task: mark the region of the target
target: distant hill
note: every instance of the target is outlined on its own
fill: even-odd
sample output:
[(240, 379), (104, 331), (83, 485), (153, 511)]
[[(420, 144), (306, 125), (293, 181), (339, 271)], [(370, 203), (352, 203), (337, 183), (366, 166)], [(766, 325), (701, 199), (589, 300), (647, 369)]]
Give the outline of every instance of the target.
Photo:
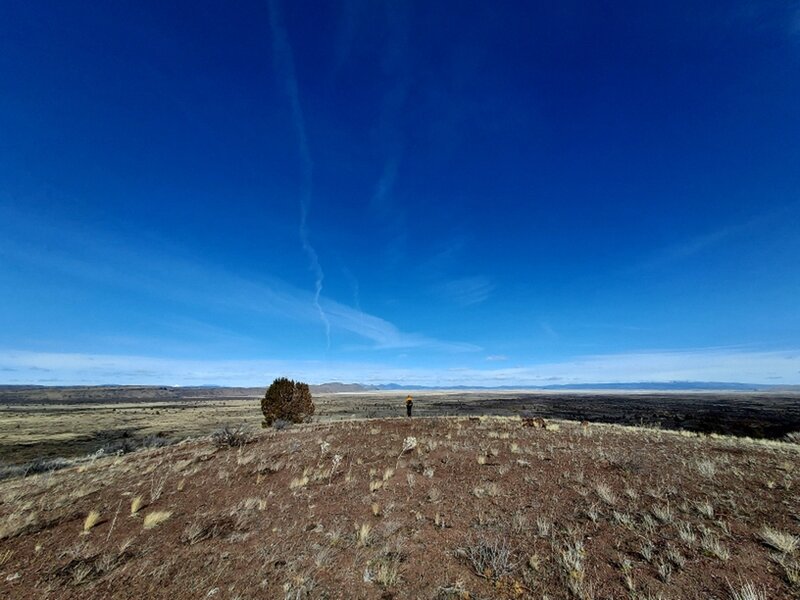
[[(173, 386), (100, 385), (94, 386), (52, 386), (30, 385), (0, 385), (0, 402), (23, 402), (27, 403), (46, 402), (112, 402), (152, 400), (157, 401), (170, 400), (244, 398), (263, 396), (267, 386), (259, 387), (228, 387), (208, 385), (179, 387)], [(349, 393), (378, 390), (377, 387), (353, 383), (330, 382), (318, 385), (310, 385), (311, 394)]]
[(376, 386), (371, 386), (355, 383), (349, 383), (332, 382), (315, 385), (309, 385), (311, 393), (339, 393), (373, 391), (379, 390), (380, 388)]
[(555, 390), (646, 390), (650, 391), (657, 390), (662, 391), (679, 390), (701, 390), (760, 391), (800, 391), (800, 385), (777, 385), (730, 382), (673, 381), (671, 382), (629, 382), (607, 383), (557, 384), (541, 386), (525, 385), (485, 386), (431, 386), (407, 385), (392, 383), (376, 385), (374, 389), (385, 390)]
[[(0, 402), (23, 403), (52, 402), (107, 402), (183, 400), (203, 400), (262, 397), (267, 386), (255, 387), (189, 386), (184, 387), (170, 386), (105, 385), (87, 386), (0, 385)], [(771, 385), (728, 382), (706, 382), (675, 381), (667, 382), (595, 383), (533, 386), (427, 386), (392, 383), (373, 385), (354, 383), (331, 382), (309, 386), (312, 394), (357, 393), (375, 391), (404, 391), (408, 390), (502, 391), (512, 390), (549, 391), (589, 390), (624, 391), (750, 391), (795, 392), (800, 391), (800, 385)]]

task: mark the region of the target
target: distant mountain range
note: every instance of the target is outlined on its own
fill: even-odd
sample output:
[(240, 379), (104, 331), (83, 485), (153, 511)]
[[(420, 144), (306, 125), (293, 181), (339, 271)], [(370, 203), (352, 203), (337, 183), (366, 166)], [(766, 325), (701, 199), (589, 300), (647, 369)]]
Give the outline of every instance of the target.
[(507, 386), (420, 386), (391, 383), (372, 386), (361, 386), (362, 390), (510, 390), (654, 390), (715, 390), (748, 391), (772, 391), (789, 390), (800, 391), (800, 385), (776, 385), (729, 382), (677, 381), (670, 382), (635, 382), (603, 383), (565, 384), (556, 384), (540, 386), (527, 385)]

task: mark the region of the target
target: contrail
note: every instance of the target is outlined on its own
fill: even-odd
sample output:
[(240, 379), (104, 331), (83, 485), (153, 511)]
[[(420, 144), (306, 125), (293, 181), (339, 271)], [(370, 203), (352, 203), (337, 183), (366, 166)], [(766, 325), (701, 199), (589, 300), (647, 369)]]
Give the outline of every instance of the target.
[(320, 298), (323, 286), (324, 274), (316, 251), (310, 242), (307, 223), (313, 188), (313, 163), (309, 149), (304, 118), (299, 99), (299, 93), (291, 46), (285, 29), (282, 23), (277, 0), (270, 0), (269, 9), (273, 46), (273, 55), (276, 71), (282, 77), (282, 81), (291, 106), (292, 118), (297, 138), (300, 156), (303, 167), (303, 179), (300, 200), (301, 217), (299, 231), (303, 249), (308, 257), (311, 269), (315, 276), (315, 286), (314, 303), (325, 328), (327, 345), (330, 349), (330, 323), (320, 303)]

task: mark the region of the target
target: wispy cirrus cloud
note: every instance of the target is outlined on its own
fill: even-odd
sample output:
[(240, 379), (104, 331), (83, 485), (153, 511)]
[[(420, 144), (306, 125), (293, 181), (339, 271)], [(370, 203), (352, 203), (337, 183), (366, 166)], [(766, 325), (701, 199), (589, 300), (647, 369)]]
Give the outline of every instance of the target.
[(439, 283), (434, 286), (434, 291), (438, 296), (446, 301), (451, 302), (463, 307), (466, 307), (479, 304), (487, 300), (494, 289), (494, 285), (487, 277), (481, 276), (466, 277), (453, 279)]
[(656, 269), (686, 260), (692, 259), (719, 246), (736, 240), (761, 227), (775, 223), (779, 219), (788, 217), (796, 212), (800, 202), (791, 202), (777, 209), (737, 223), (733, 223), (677, 242), (662, 248), (645, 260), (634, 265), (632, 270), (636, 271)]
[(275, 68), (289, 100), (302, 166), (302, 177), (300, 199), (300, 210), (301, 214), (299, 230), (302, 247), (308, 258), (311, 269), (315, 277), (314, 303), (325, 329), (328, 348), (330, 344), (331, 326), (320, 300), (323, 287), (324, 275), (317, 251), (311, 243), (308, 225), (308, 217), (313, 194), (313, 173), (314, 167), (309, 146), (304, 115), (301, 107), (299, 89), (295, 71), (293, 54), (287, 31), (282, 21), (278, 0), (269, 0), (269, 10)]
[(307, 323), (318, 322), (320, 309), (324, 312), (331, 329), (353, 334), (369, 341), (374, 349), (424, 348), (446, 352), (479, 351), (478, 345), (441, 340), (420, 333), (404, 331), (387, 320), (334, 300), (296, 287), (279, 279), (266, 276), (256, 279), (245, 277), (218, 267), (156, 249), (152, 241), (148, 248), (120, 238), (108, 239), (98, 232), (90, 236), (81, 231), (73, 231), (63, 223), (49, 225), (45, 222), (26, 219), (9, 211), (8, 215), (15, 221), (0, 228), (0, 256), (11, 264), (22, 263), (52, 272), (57, 272), (90, 284), (103, 284), (150, 295), (154, 298), (212, 309), (221, 309), (255, 317), (259, 315)]
[(693, 381), (800, 384), (800, 350), (751, 351), (712, 348), (680, 351), (657, 351), (575, 357), (569, 360), (501, 368), (454, 367), (447, 369), (424, 367), (401, 368), (391, 364), (350, 362), (263, 360), (188, 360), (131, 355), (26, 352), (14, 350), (0, 350), (0, 372), (5, 383), (39, 383), (74, 384), (125, 383), (170, 385), (200, 385), (205, 384), (262, 386), (276, 376), (286, 374), (314, 383), (336, 380), (353, 381), (367, 384), (392, 382), (410, 385), (453, 386), (542, 386), (555, 383), (565, 384)]

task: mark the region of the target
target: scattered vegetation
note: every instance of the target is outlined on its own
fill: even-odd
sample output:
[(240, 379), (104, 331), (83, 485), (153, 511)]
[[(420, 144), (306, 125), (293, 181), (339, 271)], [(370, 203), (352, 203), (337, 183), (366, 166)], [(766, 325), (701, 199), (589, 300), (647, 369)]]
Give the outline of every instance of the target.
[[(760, 445), (727, 438), (703, 438), (647, 429), (634, 430), (593, 423), (590, 436), (576, 423), (559, 422), (560, 430), (524, 426), (521, 421), (486, 416), (482, 419), (424, 419), (313, 424), (282, 434), (266, 431), (246, 447), (230, 443), (238, 452), (219, 451), (209, 437), (133, 456), (99, 457), (81, 469), (41, 474), (0, 484), (0, 597), (14, 597), (16, 573), (33, 589), (47, 590), (51, 597), (74, 597), (73, 586), (81, 585), (82, 597), (151, 597), (167, 594), (190, 597), (289, 598), (335, 597), (341, 589), (353, 597), (465, 599), (511, 598), (665, 600), (694, 597), (787, 600), (800, 592), (796, 509), (797, 449), (793, 444)], [(91, 536), (74, 535), (81, 521)], [(128, 502), (134, 519), (123, 518)], [(101, 510), (110, 520), (99, 527)], [(87, 511), (96, 512), (90, 527)]]

